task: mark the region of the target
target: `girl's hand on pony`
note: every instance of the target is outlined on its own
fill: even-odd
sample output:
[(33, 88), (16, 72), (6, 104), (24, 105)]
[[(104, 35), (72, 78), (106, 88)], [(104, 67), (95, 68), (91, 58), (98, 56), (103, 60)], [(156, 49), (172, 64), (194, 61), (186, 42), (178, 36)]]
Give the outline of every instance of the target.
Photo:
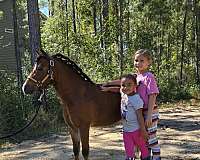
[(109, 87), (101, 86), (101, 90), (103, 91), (107, 91), (105, 92), (110, 91), (110, 88)]

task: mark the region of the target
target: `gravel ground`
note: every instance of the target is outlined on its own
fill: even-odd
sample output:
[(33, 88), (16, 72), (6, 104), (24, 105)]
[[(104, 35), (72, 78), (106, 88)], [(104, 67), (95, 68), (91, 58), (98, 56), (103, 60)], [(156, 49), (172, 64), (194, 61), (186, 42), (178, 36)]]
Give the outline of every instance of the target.
[[(198, 103), (187, 105), (181, 103), (179, 104), (176, 103), (172, 109), (172, 107), (164, 108), (160, 109), (160, 113), (161, 117), (160, 120), (158, 133), (160, 140), (162, 156), (162, 160), (200, 160), (200, 103)], [(41, 138), (36, 140), (31, 140), (25, 141), (17, 145), (9, 144), (0, 149), (0, 160), (73, 160), (72, 145), (70, 137), (64, 133), (55, 135), (51, 135), (50, 137)], [(101, 128), (91, 128), (90, 133), (90, 160), (124, 160), (124, 151), (121, 130), (121, 124), (119, 123), (112, 126)]]

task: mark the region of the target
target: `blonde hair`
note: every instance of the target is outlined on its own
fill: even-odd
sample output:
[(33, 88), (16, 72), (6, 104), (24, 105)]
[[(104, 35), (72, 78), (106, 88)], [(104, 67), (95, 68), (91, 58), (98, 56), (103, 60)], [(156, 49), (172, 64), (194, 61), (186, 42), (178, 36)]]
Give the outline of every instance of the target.
[(151, 52), (149, 50), (145, 49), (140, 49), (136, 51), (133, 57), (133, 59), (134, 59), (136, 55), (141, 55), (147, 58), (147, 59), (150, 63), (151, 64), (152, 63), (152, 59)]

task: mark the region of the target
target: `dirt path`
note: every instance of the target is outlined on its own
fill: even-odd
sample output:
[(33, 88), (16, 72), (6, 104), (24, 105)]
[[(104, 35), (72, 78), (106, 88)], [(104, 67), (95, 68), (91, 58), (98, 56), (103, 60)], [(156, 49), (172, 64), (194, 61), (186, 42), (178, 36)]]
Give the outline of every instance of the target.
[[(188, 106), (183, 104), (176, 104), (175, 109), (169, 108), (159, 110), (161, 114), (160, 126), (158, 132), (160, 138), (160, 142), (162, 149), (162, 160), (200, 160), (200, 106), (198, 106), (199, 102), (198, 104)], [(0, 153), (0, 160), (73, 160), (72, 148), (71, 141), (69, 136), (63, 133), (58, 135), (53, 135), (47, 138), (42, 138), (39, 140), (33, 140), (25, 141), (18, 145), (12, 145), (1, 148)], [(121, 132), (121, 128), (120, 124), (118, 124), (113, 126), (101, 128), (91, 128), (90, 135), (90, 160), (124, 160), (124, 151)]]

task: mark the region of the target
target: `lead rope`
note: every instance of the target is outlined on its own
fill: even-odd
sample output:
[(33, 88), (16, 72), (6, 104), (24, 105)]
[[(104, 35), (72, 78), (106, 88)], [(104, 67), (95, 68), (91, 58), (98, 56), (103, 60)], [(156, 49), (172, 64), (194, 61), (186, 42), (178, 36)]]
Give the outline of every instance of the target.
[(42, 93), (38, 99), (38, 102), (40, 103), (36, 103), (35, 102), (34, 107), (36, 107), (36, 111), (35, 114), (29, 123), (28, 122), (25, 126), (18, 130), (12, 133), (5, 136), (0, 137), (0, 139), (4, 139), (9, 138), (16, 135), (20, 133), (30, 126), (35, 119), (39, 112), (39, 110), (42, 104), (42, 99), (45, 93), (44, 89), (43, 91), (42, 89)]

